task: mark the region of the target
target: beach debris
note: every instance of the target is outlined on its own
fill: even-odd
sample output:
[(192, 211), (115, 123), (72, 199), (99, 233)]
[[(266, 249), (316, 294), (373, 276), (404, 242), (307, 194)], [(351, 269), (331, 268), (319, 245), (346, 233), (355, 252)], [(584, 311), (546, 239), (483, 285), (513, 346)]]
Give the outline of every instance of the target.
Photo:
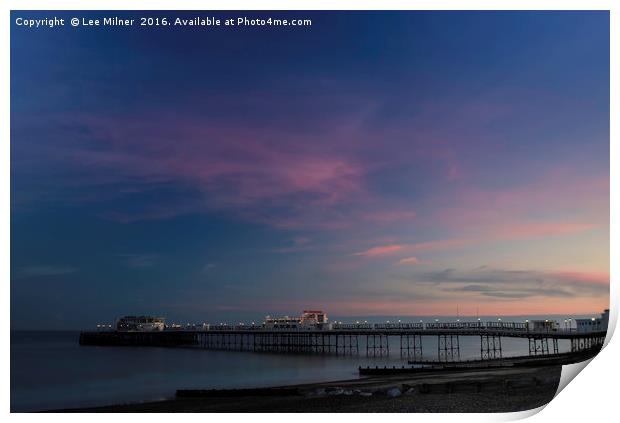
[(390, 397), (398, 397), (402, 395), (402, 393), (400, 389), (398, 388), (392, 388), (388, 390), (387, 390), (386, 394)]
[(413, 395), (417, 393), (418, 392), (416, 387), (408, 384), (402, 384), (401, 389), (403, 395)]
[(313, 396), (323, 396), (327, 393), (326, 392), (325, 388), (318, 388), (310, 392), (310, 395)]

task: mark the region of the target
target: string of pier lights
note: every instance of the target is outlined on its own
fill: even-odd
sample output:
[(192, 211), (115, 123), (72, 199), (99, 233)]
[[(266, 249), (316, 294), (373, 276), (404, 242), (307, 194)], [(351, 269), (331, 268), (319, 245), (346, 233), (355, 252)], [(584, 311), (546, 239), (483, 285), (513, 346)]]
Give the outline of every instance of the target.
[[(240, 321), (237, 325), (233, 325), (233, 327), (248, 327), (252, 329), (260, 328), (262, 326), (253, 321), (250, 325)], [(572, 330), (573, 321), (572, 317), (564, 320), (564, 330)], [(113, 325), (99, 324), (96, 327), (101, 330), (106, 328), (111, 329)], [(187, 322), (186, 328), (196, 328), (201, 326), (201, 323), (192, 324)], [(225, 322), (221, 322), (214, 327), (229, 328), (229, 324)], [(181, 328), (184, 326), (174, 323), (165, 326), (171, 328)], [(207, 330), (211, 326), (208, 322), (203, 322), (202, 325), (203, 330)], [(397, 322), (391, 324), (402, 324), (402, 320), (399, 319)], [(343, 324), (343, 321), (334, 321), (335, 324)], [(524, 320), (526, 327), (529, 323), (529, 319)], [(440, 319), (435, 318), (434, 322), (439, 324)], [(362, 324), (360, 320), (358, 320), (354, 323), (358, 325)], [(502, 318), (497, 318), (497, 322), (502, 323)], [(461, 319), (457, 317), (456, 322), (460, 324)], [(477, 318), (477, 322), (481, 324), (481, 318)], [(364, 320), (363, 324), (369, 324), (368, 320)], [(390, 324), (391, 320), (386, 320), (386, 324)], [(419, 324), (423, 324), (424, 320), (419, 320)], [(545, 323), (550, 322), (546, 318)], [(263, 326), (267, 322), (262, 322)]]
[[(100, 325), (98, 323), (97, 328), (102, 327), (100, 328), (111, 327), (111, 325), (104, 325), (106, 324)], [(194, 324), (188, 323), (185, 325), (189, 327), (192, 326), (197, 326), (200, 324)], [(219, 325), (222, 326), (228, 326), (228, 323), (220, 322)], [(339, 324), (343, 324), (343, 321), (336, 321), (333, 323)], [(207, 326), (210, 324), (203, 321), (202, 326)], [(239, 322), (238, 325), (241, 326), (247, 325), (243, 322)], [(256, 326), (256, 322), (252, 322), (250, 326)], [(177, 326), (177, 323), (172, 323), (171, 326)], [(369, 322), (366, 320), (364, 320), (364, 324), (367, 324)], [(438, 323), (440, 319), (435, 319), (435, 322)], [(359, 320), (354, 323), (359, 324), (361, 323)], [(390, 320), (386, 320), (386, 323), (390, 324)], [(403, 320), (398, 320), (399, 325)], [(456, 319), (456, 322), (460, 322), (460, 319)], [(423, 323), (423, 319), (418, 322)], [(501, 321), (501, 318), (498, 318), (498, 321)], [(481, 319), (479, 318), (476, 320), (481, 321)], [(529, 320), (525, 320), (526, 324)], [(565, 324), (568, 320), (564, 320)], [(569, 322), (573, 319), (568, 319)], [(265, 324), (265, 322), (262, 323)]]
[(98, 330), (112, 329), (112, 325), (110, 324), (97, 324), (96, 326)]

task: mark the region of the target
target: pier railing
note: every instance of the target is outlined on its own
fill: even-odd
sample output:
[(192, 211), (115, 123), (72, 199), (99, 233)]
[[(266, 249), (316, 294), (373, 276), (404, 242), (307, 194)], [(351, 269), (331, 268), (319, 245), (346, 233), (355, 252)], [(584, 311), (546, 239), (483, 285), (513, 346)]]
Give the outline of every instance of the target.
[(514, 334), (520, 337), (523, 333), (564, 335), (573, 336), (580, 336), (579, 334), (600, 332), (601, 330), (579, 331), (575, 328), (549, 327), (530, 327), (527, 323), (519, 322), (448, 322), (444, 323), (386, 323), (364, 324), (347, 324), (335, 323), (328, 327), (301, 326), (294, 328), (267, 327), (258, 325), (217, 325), (202, 327), (192, 325), (183, 327), (167, 327), (165, 331), (230, 332), (246, 332), (251, 331), (274, 332), (332, 332), (336, 333), (347, 332), (365, 333), (370, 332), (416, 332), (435, 333), (441, 331), (465, 333), (470, 332), (489, 332), (502, 333), (507, 335)]

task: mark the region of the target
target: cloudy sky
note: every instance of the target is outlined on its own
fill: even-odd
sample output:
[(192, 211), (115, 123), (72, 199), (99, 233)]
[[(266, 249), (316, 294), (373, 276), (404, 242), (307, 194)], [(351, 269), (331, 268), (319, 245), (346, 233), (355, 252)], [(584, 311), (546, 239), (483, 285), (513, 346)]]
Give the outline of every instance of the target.
[[(11, 298), (13, 327), (32, 327), (42, 321), (49, 327), (78, 327), (132, 313), (154, 313), (176, 319), (199, 320), (294, 312), (317, 307), (337, 315), (427, 315), (472, 314), (598, 313), (609, 304), (609, 24), (607, 12), (322, 13), (270, 14), (313, 19), (311, 28), (239, 28), (79, 29), (28, 30), (13, 25), (11, 37)], [(24, 17), (54, 16), (29, 11)]]

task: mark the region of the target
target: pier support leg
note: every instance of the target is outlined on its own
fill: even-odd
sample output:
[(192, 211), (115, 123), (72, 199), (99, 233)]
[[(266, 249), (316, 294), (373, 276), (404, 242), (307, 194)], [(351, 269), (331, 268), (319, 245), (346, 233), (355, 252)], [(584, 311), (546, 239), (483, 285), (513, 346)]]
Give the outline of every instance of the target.
[(400, 349), (401, 357), (412, 358), (415, 360), (422, 358), (422, 348), (421, 335), (404, 334), (400, 336)]
[(529, 355), (545, 355), (549, 354), (548, 338), (528, 338), (529, 344)]
[(458, 335), (443, 335), (439, 334), (438, 337), (438, 361), (448, 362), (455, 361), (460, 359), (460, 350), (459, 339)]
[(497, 359), (502, 358), (502, 354), (501, 337), (493, 335), (480, 335), (481, 355), (481, 360)]
[(381, 356), (385, 356), (389, 355), (389, 339), (387, 335), (381, 334), (375, 334), (371, 335), (367, 335), (367, 345), (366, 343), (367, 351), (367, 356), (373, 356), (371, 357)]

